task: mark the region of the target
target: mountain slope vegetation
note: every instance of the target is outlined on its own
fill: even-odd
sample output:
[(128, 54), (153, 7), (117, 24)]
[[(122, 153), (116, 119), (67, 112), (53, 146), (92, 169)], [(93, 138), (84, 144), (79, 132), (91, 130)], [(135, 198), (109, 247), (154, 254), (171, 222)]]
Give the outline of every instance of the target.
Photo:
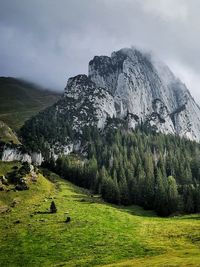
[(18, 79), (9, 77), (0, 77), (0, 119), (10, 126), (12, 129), (17, 130), (22, 126), (25, 121), (36, 114), (40, 111), (51, 105), (58, 100), (60, 96), (59, 94), (51, 91), (46, 90), (36, 85), (23, 80)]
[(114, 119), (110, 119), (106, 127), (102, 133), (95, 127), (84, 127), (83, 131), (78, 135), (71, 130), (70, 137), (72, 141), (79, 138), (80, 142), (79, 146), (81, 150), (73, 151), (81, 156), (81, 160), (73, 160), (73, 156), (64, 156), (61, 154), (55, 162), (54, 155), (50, 150), (51, 144), (55, 144), (65, 139), (68, 133), (64, 117), (58, 116), (53, 119), (51, 114), (52, 108), (50, 108), (26, 123), (21, 132), (22, 136), (25, 136), (24, 143), (29, 150), (33, 150), (40, 151), (47, 161), (44, 164), (61, 175), (68, 174), (71, 181), (79, 186), (92, 190), (96, 193), (100, 193), (106, 201), (113, 203), (126, 205), (135, 204), (140, 205), (147, 209), (153, 209), (157, 211), (159, 215), (167, 216), (177, 211), (189, 213), (200, 211), (200, 147), (198, 143), (176, 136), (156, 133), (143, 126), (134, 131), (129, 131), (126, 124), (122, 121)]
[(4, 122), (0, 121), (0, 141), (4, 143), (7, 143), (20, 144), (20, 140), (19, 142), (17, 135), (13, 132), (11, 128), (7, 126)]

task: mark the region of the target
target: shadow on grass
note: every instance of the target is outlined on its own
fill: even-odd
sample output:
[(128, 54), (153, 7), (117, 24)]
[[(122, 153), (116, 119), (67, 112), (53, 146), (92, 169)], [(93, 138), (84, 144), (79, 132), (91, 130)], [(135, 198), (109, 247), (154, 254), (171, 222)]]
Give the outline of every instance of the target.
[(179, 216), (181, 217), (176, 217), (177, 219), (184, 220), (200, 220), (200, 216), (198, 213), (197, 215), (191, 216), (190, 216), (185, 215), (185, 217)]
[[(135, 205), (131, 205), (129, 206), (119, 206), (118, 209), (122, 211), (127, 212), (130, 214), (135, 215), (133, 216), (149, 217), (159, 217), (156, 213), (155, 211), (151, 210), (146, 210), (143, 208), (139, 206)], [(115, 206), (116, 208), (118, 207), (116, 206)]]
[(33, 213), (36, 215), (37, 214), (54, 214), (52, 212), (48, 211), (37, 211)]
[(108, 204), (101, 199), (101, 197), (95, 195), (91, 195), (93, 194), (86, 196), (88, 195), (79, 194), (81, 195), (75, 195), (71, 196), (74, 200), (74, 201), (85, 204), (105, 204), (110, 205)]
[(77, 195), (70, 196), (73, 197), (74, 201), (84, 204), (103, 204), (110, 207), (114, 208), (122, 212), (125, 212), (135, 216), (146, 217), (158, 217), (155, 211), (151, 210), (146, 210), (139, 206), (135, 205), (126, 206), (113, 204), (105, 202), (99, 195), (95, 195), (89, 196), (81, 194)]

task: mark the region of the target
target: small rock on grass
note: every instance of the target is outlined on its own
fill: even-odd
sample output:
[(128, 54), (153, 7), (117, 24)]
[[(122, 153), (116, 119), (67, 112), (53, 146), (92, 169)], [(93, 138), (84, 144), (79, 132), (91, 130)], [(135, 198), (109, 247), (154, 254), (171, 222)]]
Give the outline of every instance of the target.
[(14, 221), (15, 224), (18, 224), (22, 222), (19, 220)]

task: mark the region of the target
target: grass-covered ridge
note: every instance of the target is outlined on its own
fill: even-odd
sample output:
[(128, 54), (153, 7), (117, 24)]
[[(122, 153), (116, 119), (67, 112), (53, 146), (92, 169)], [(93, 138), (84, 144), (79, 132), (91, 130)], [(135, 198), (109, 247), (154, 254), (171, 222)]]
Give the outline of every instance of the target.
[(6, 143), (20, 144), (20, 140), (19, 142), (17, 135), (13, 132), (11, 128), (7, 126), (4, 122), (0, 121), (0, 141), (1, 141), (5, 143)]
[(0, 77), (0, 119), (10, 126), (12, 129), (17, 130), (21, 127), (26, 120), (35, 115), (40, 111), (51, 105), (57, 101), (60, 96), (58, 93), (52, 92), (44, 89), (38, 86), (28, 82), (22, 80), (9, 77)]
[[(199, 215), (168, 218), (159, 218), (153, 212), (144, 210), (136, 206), (132, 206), (124, 208), (106, 204), (97, 196), (91, 196), (89, 192), (76, 187), (54, 175), (50, 175), (57, 182), (53, 183), (40, 175), (37, 183), (32, 184), (28, 190), (20, 192), (0, 192), (0, 206), (10, 206), (15, 198), (17, 203), (15, 207), (10, 207), (10, 212), (0, 214), (1, 218), (0, 223), (0, 258), (1, 266), (67, 266), (71, 267), (76, 266), (105, 266), (108, 264), (113, 264), (111, 266), (125, 266), (200, 266), (199, 252), (200, 240), (200, 222)], [(46, 213), (53, 198), (59, 211), (54, 214)], [(13, 167), (12, 163), (1, 165), (1, 175), (9, 171)], [(67, 216), (71, 217), (71, 223), (64, 223)]]

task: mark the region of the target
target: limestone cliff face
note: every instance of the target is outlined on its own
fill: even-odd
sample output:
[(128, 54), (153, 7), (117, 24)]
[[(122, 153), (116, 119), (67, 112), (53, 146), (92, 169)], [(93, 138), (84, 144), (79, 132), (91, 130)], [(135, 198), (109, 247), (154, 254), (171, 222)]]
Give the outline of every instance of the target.
[(130, 127), (134, 128), (137, 123), (142, 121), (155, 129), (164, 133), (171, 133), (186, 137), (192, 140), (200, 141), (200, 110), (184, 84), (177, 78), (174, 75), (167, 66), (160, 62), (156, 62), (148, 55), (144, 54), (137, 50), (133, 49), (123, 49), (112, 53), (111, 57), (100, 56), (96, 56), (89, 63), (89, 78), (99, 87), (103, 87), (113, 95), (116, 112), (117, 117), (124, 118), (129, 114), (135, 115), (130, 123)]
[(32, 163), (36, 165), (40, 166), (43, 160), (42, 154), (40, 153), (29, 153), (21, 151), (21, 147), (11, 147), (5, 146), (2, 152), (1, 160), (7, 162), (16, 161), (27, 162), (31, 164)]
[[(62, 108), (62, 112), (67, 112), (71, 114), (72, 124), (73, 129), (79, 130), (80, 126), (91, 125), (95, 125), (99, 128), (103, 128), (107, 118), (110, 117), (115, 117), (116, 113), (114, 104), (114, 100), (112, 96), (109, 91), (102, 87), (98, 86), (89, 78), (85, 75), (79, 75), (69, 79), (67, 85), (65, 89), (64, 98), (65, 102)], [(58, 102), (57, 108), (59, 111), (60, 107)]]

